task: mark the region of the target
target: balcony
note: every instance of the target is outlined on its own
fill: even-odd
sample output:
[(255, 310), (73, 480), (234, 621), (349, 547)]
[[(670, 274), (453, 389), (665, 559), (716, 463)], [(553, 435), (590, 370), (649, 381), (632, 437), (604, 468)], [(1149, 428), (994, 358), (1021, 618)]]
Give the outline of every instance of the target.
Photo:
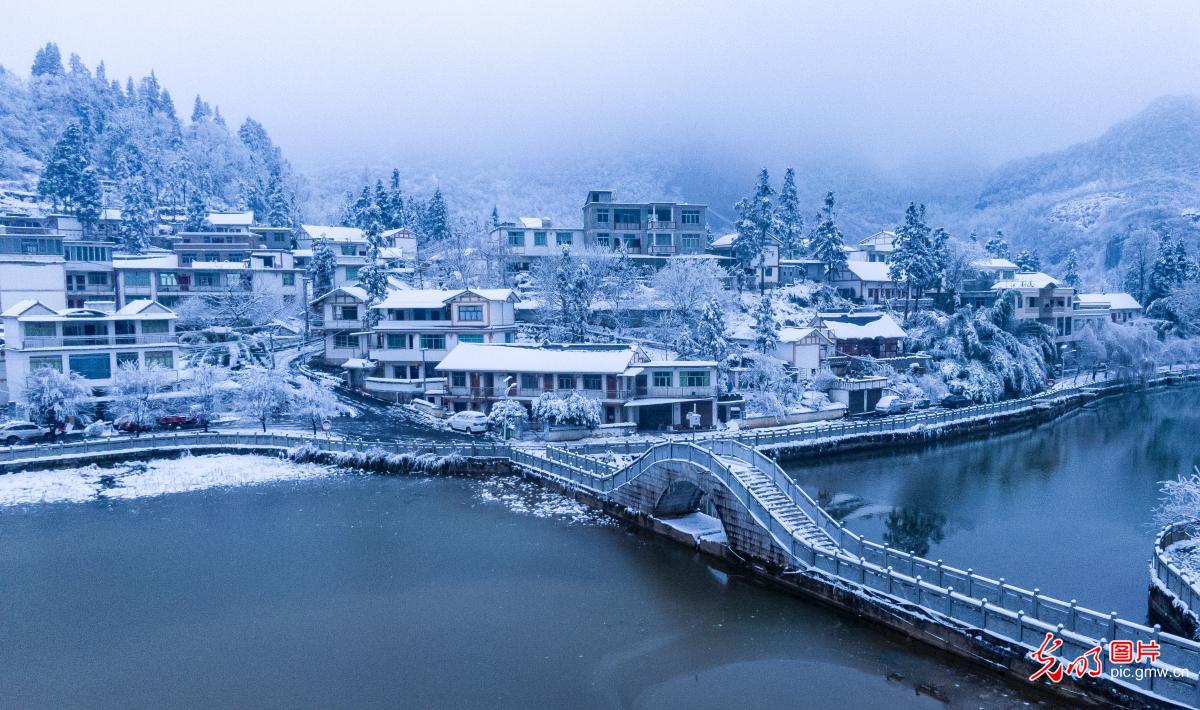
[(87, 347), (169, 344), (177, 344), (176, 335), (168, 332), (160, 334), (118, 335), (104, 334), (77, 336), (28, 336), (21, 339), (21, 350)]
[(649, 221), (647, 229), (652, 230), (672, 230), (676, 229), (676, 223), (673, 221)]
[(647, 247), (646, 252), (647, 254), (656, 255), (673, 255), (676, 251), (674, 244), (652, 244)]
[(364, 388), (370, 392), (416, 394), (444, 394), (446, 378), (401, 379), (381, 377), (366, 377)]
[(67, 293), (75, 295), (110, 295), (115, 293), (116, 289), (115, 285), (101, 285), (89, 284), (81, 285), (68, 283), (67, 288)]
[(640, 222), (614, 222), (612, 229), (620, 231), (638, 231), (642, 230), (642, 226)]

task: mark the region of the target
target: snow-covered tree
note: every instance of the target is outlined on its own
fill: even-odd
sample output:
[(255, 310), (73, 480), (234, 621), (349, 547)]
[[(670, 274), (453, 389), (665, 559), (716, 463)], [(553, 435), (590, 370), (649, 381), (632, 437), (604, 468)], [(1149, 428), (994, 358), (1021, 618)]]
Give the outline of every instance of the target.
[(730, 347), (726, 334), (727, 330), (723, 307), (717, 300), (710, 300), (705, 305), (693, 329), (690, 340), (693, 344), (693, 350), (682, 354), (723, 363), (729, 353)]
[(191, 368), (191, 376), (189, 383), (193, 412), (200, 422), (206, 433), (210, 423), (219, 413), (228, 398), (226, 389), (229, 379), (229, 371), (225, 368), (201, 362)]
[[(1164, 527), (1178, 525), (1182, 525), (1192, 538), (1200, 536), (1200, 470), (1194, 467), (1191, 475), (1181, 475), (1175, 480), (1164, 481), (1160, 485), (1160, 502), (1154, 513), (1155, 524)], [(1195, 577), (1200, 577), (1200, 557), (1193, 550), (1184, 561), (1184, 565)]]
[(778, 236), (780, 243), (781, 257), (791, 259), (798, 258), (801, 254), (803, 247), (803, 234), (804, 222), (801, 215), (795, 180), (795, 172), (794, 168), (787, 168), (778, 198), (777, 221)]
[(385, 229), (395, 229), (410, 226), (407, 218), (405, 200), (401, 186), (400, 175), (398, 169), (393, 169), (391, 175), (385, 203), (381, 208)]
[(914, 297), (919, 301), (926, 289), (938, 287), (941, 280), (940, 265), (931, 236), (930, 228), (925, 224), (925, 205), (910, 203), (906, 211), (905, 223), (896, 229), (892, 257), (889, 261), (889, 273), (893, 280), (906, 289), (905, 315), (907, 319), (910, 299)]
[(32, 77), (49, 76), (61, 76), (65, 74), (60, 51), (56, 43), (50, 41), (36, 52), (31, 71)]
[(1183, 242), (1175, 240), (1168, 234), (1164, 234), (1161, 239), (1157, 254), (1151, 267), (1148, 282), (1147, 301), (1151, 302), (1164, 297), (1183, 284), (1196, 278), (1197, 272), (1196, 262), (1190, 257)]
[(1014, 260), (1019, 270), (1025, 272), (1035, 272), (1040, 271), (1040, 258), (1036, 251), (1026, 249), (1021, 251)]
[(757, 416), (783, 417), (800, 402), (800, 388), (777, 358), (767, 355), (754, 355), (744, 359), (745, 369), (738, 374), (738, 389), (746, 397), (748, 413)]
[(1085, 326), (1079, 330), (1075, 344), (1075, 355), (1079, 371), (1089, 371), (1094, 382), (1097, 371), (1107, 362), (1107, 353), (1106, 348), (1097, 335), (1096, 328)]
[(758, 302), (752, 312), (754, 322), (753, 329), (755, 336), (755, 350), (764, 354), (769, 354), (775, 351), (779, 343), (779, 327), (775, 318), (774, 309), (770, 296), (764, 295)]
[(386, 299), (390, 286), (387, 266), (381, 256), (383, 241), (381, 234), (382, 226), (377, 205), (372, 205), (363, 216), (364, 234), (368, 242), (368, 247), (365, 265), (359, 269), (358, 282), (368, 294), (367, 309), (368, 324), (373, 327), (378, 324), (382, 314), (379, 309), (372, 308)]
[(551, 338), (568, 342), (582, 342), (586, 340), (591, 321), (591, 301), (599, 293), (599, 281), (587, 261), (576, 257), (568, 246), (564, 248), (558, 258), (541, 260), (534, 270), (534, 279), (538, 286), (542, 305), (539, 311), (542, 322), (549, 327)]
[(1009, 245), (1004, 236), (1002, 231), (997, 230), (996, 234), (985, 243), (984, 249), (991, 257), (999, 259), (1009, 259), (1010, 251)]
[(847, 260), (843, 236), (836, 224), (834, 216), (835, 204), (834, 192), (827, 192), (822, 210), (816, 217), (817, 224), (811, 239), (812, 256), (823, 264), (826, 281), (831, 282), (837, 278), (841, 270), (845, 268)]
[(207, 231), (208, 227), (207, 219), (209, 211), (206, 199), (199, 189), (192, 189), (188, 194), (183, 230), (189, 232), (198, 232)]
[(529, 412), (523, 404), (516, 400), (507, 398), (498, 401), (493, 405), (488, 415), (488, 423), (493, 427), (499, 429), (506, 434), (510, 431), (517, 432), (529, 422)]
[(339, 414), (343, 409), (327, 380), (315, 380), (305, 377), (300, 379), (298, 387), (291, 394), (291, 398), (288, 404), (288, 411), (310, 425), (315, 436), (323, 421)]
[(581, 395), (576, 390), (564, 397), (549, 392), (543, 393), (533, 404), (532, 413), (534, 417), (554, 425), (578, 426), (594, 429), (602, 423), (602, 409), (598, 400)]
[(604, 298), (608, 302), (612, 321), (611, 325), (619, 335), (624, 329), (628, 316), (628, 306), (639, 290), (639, 281), (642, 271), (630, 256), (622, 243), (619, 247), (614, 258), (608, 260), (603, 285)]
[(697, 327), (704, 309), (712, 303), (720, 310), (729, 297), (722, 285), (727, 273), (710, 259), (694, 258), (681, 258), (672, 260), (652, 277), (651, 284), (657, 300), (667, 306), (667, 313), (658, 325), (658, 337), (682, 354), (690, 355), (707, 348), (705, 344), (697, 341)]
[(140, 174), (128, 176), (121, 184), (121, 222), (118, 234), (120, 247), (127, 254), (142, 254), (150, 245), (150, 238), (156, 228), (157, 220), (153, 195), (150, 188)]
[(1079, 289), (1081, 286), (1081, 279), (1078, 270), (1078, 259), (1076, 250), (1072, 249), (1068, 254), (1067, 260), (1064, 267), (1064, 275), (1063, 280), (1065, 284), (1073, 288)]
[(238, 413), (259, 422), (265, 433), (267, 424), (272, 415), (282, 410), (291, 402), (292, 394), (285, 371), (274, 369), (264, 369), (255, 367), (246, 369), (238, 375), (236, 381), (239, 386), (234, 397), (234, 408)]
[[(739, 216), (736, 224), (738, 236), (733, 245), (733, 256), (738, 265), (744, 270), (756, 267), (761, 260), (765, 249), (776, 238), (777, 228), (775, 210), (772, 199), (775, 193), (770, 184), (768, 171), (764, 167), (759, 174), (754, 194), (738, 202), (735, 206)], [(766, 286), (760, 281), (760, 290)]]
[(1143, 233), (1127, 239), (1122, 250), (1123, 254), (1122, 262), (1126, 265), (1124, 280), (1124, 289), (1142, 304), (1149, 304), (1150, 284), (1152, 267), (1151, 248), (1148, 238)]
[(86, 223), (93, 223), (99, 215), (100, 189), (94, 173), (91, 169), (90, 147), (83, 130), (78, 123), (71, 123), (63, 132), (51, 151), (38, 182), (38, 193)]
[(21, 402), (30, 421), (46, 424), (52, 426), (63, 424), (72, 419), (85, 419), (89, 409), (85, 403), (91, 395), (91, 388), (86, 379), (74, 371), (65, 373), (45, 366), (29, 372), (22, 383)]
[(494, 205), (491, 211), (489, 219), (489, 224), (491, 229), (494, 230), (498, 229), (500, 226), (500, 220), (498, 210), (496, 206)]
[(156, 426), (165, 412), (165, 400), (155, 396), (170, 385), (170, 371), (156, 364), (145, 366), (136, 362), (121, 364), (114, 376), (111, 392), (115, 396), (110, 407), (115, 417), (127, 422), (138, 433)]
[(437, 188), (426, 206), (421, 231), (425, 243), (432, 243), (440, 241), (448, 237), (450, 230), (448, 210), (441, 189)]
[(312, 250), (313, 254), (308, 266), (308, 274), (314, 286), (314, 292), (318, 294), (324, 294), (333, 288), (337, 265), (337, 256), (326, 237), (322, 236), (313, 242)]

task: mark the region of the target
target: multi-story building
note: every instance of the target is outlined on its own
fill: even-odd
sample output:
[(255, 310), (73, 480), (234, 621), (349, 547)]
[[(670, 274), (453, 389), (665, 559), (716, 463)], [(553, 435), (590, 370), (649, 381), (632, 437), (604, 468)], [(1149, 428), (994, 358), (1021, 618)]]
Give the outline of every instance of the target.
[(368, 293), (359, 286), (343, 284), (314, 299), (310, 305), (317, 315), (310, 323), (311, 327), (321, 332), (324, 340), (323, 360), (326, 364), (339, 366), (353, 359), (364, 360), (360, 340), (367, 329), (367, 311)]
[(378, 320), (362, 338), (362, 349), (374, 368), (363, 372), (362, 389), (375, 395), (399, 400), (442, 392), (444, 380), (434, 369), (458, 344), (511, 343), (517, 334), (513, 308), (517, 298), (511, 289), (475, 289), (453, 290), (396, 289), (382, 302), (369, 308), (378, 313)]
[(586, 243), (597, 248), (615, 248), (622, 243), (630, 254), (669, 256), (684, 254), (702, 254), (706, 249), (706, 205), (666, 202), (630, 203), (614, 202), (612, 190), (593, 190), (588, 193), (583, 209), (583, 228)]
[(181, 264), (179, 254), (163, 251), (153, 251), (138, 255), (118, 255), (112, 260), (116, 278), (118, 306), (139, 299), (151, 299), (170, 307), (177, 305), (181, 299), (198, 295), (235, 297), (255, 293), (278, 292), (284, 303), (303, 302), (304, 296), (304, 270), (296, 266), (291, 252), (263, 250), (250, 253), (244, 261), (194, 261), (187, 265)]
[(175, 335), (175, 314), (163, 305), (149, 300), (136, 300), (115, 311), (111, 303), (89, 304), (83, 308), (54, 308), (35, 300), (26, 300), (13, 305), (1, 314), (4, 325), (4, 364), (7, 382), (14, 393), (19, 392), (27, 374), (40, 368), (48, 367), (63, 372), (76, 372), (100, 391), (112, 384), (114, 373), (124, 363), (157, 364), (172, 371), (181, 367), (180, 348)]
[(864, 260), (870, 262), (889, 262), (894, 249), (895, 233), (891, 231), (881, 231), (859, 240), (857, 250), (847, 255), (849, 260)]
[(890, 267), (886, 261), (875, 259), (856, 258), (849, 259), (832, 282), (839, 295), (861, 302), (877, 304), (902, 296), (904, 291), (893, 281), (890, 272)]
[(638, 346), (583, 344), (537, 345), (509, 344), (461, 344), (449, 353), (436, 369), (448, 378), (443, 399), (447, 407), (456, 411), (468, 409), (486, 411), (499, 399), (510, 398), (529, 406), (546, 392), (561, 396), (574, 392), (600, 401), (605, 423), (631, 422), (645, 430), (686, 427), (689, 413), (699, 414), (701, 427), (712, 427), (717, 418), (717, 363), (709, 361), (653, 361)]
[(116, 277), (112, 262), (114, 245), (106, 242), (89, 240), (85, 241), (64, 241), (63, 250), (65, 262), (66, 292), (67, 307), (80, 308), (87, 301), (117, 301)]
[[(0, 235), (0, 309), (6, 310), (21, 302), (29, 300), (40, 301), (52, 308), (67, 308), (66, 272), (62, 237), (48, 232), (42, 228), (29, 228), (37, 231), (28, 234), (23, 227), (8, 227)], [(19, 234), (13, 234), (12, 230), (20, 230)]]
[(1141, 316), (1144, 307), (1130, 294), (1121, 292), (1113, 293), (1081, 293), (1076, 296), (1076, 311), (1086, 309), (1101, 311), (1114, 323), (1125, 323)]
[(809, 325), (822, 330), (834, 342), (835, 355), (881, 358), (892, 358), (901, 354), (908, 333), (887, 313), (880, 311), (818, 313)]
[(1014, 292), (1014, 318), (1019, 321), (1040, 323), (1053, 329), (1056, 343), (1061, 344), (1073, 341), (1075, 337), (1074, 323), (1075, 309), (1075, 289), (1044, 273), (1038, 272), (1017, 272), (1012, 279), (998, 280), (990, 289), (995, 293)]
[(564, 247), (581, 248), (589, 246), (582, 228), (556, 228), (549, 218), (522, 217), (518, 222), (504, 222), (491, 232), (491, 239), (506, 247), (505, 251), (509, 256), (511, 267), (519, 271), (528, 270), (535, 258), (559, 255)]

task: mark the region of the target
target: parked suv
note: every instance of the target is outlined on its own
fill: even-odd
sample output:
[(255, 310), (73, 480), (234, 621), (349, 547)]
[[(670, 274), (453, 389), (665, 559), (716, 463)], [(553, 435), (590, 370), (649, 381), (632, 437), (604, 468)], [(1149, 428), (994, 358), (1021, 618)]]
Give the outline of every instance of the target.
[(875, 407), (875, 413), (882, 415), (899, 414), (909, 411), (913, 406), (912, 402), (903, 399), (896, 395), (887, 395), (880, 398)]
[(471, 433), (482, 433), (487, 431), (488, 427), (487, 417), (483, 413), (478, 411), (466, 410), (454, 414), (448, 418), (447, 422), (449, 427), (454, 430)]
[(0, 424), (0, 440), (9, 445), (41, 439), (48, 434), (49, 429), (26, 421), (10, 421)]

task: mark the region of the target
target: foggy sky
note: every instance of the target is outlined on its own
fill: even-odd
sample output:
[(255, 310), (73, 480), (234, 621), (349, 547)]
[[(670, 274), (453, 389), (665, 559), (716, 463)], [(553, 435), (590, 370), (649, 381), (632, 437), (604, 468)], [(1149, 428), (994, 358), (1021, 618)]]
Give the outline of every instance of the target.
[(851, 149), (884, 165), (949, 160), (995, 163), (1088, 139), (1162, 94), (1200, 93), (1200, 2), (973, 3), (969, 2), (888, 3), (580, 2), (310, 2), (268, 3), (216, 0), (188, 4), (145, 0), (69, 2), (6, 0), (0, 10), (0, 64), (26, 76), (36, 47), (52, 39), (65, 53), (78, 52), (89, 66), (104, 58), (110, 77), (140, 76), (154, 69), (186, 119), (197, 91), (235, 123), (248, 114), (262, 121), (292, 160), (304, 168), (417, 153), (508, 160), (577, 150), (659, 152), (707, 142), (760, 158)]

